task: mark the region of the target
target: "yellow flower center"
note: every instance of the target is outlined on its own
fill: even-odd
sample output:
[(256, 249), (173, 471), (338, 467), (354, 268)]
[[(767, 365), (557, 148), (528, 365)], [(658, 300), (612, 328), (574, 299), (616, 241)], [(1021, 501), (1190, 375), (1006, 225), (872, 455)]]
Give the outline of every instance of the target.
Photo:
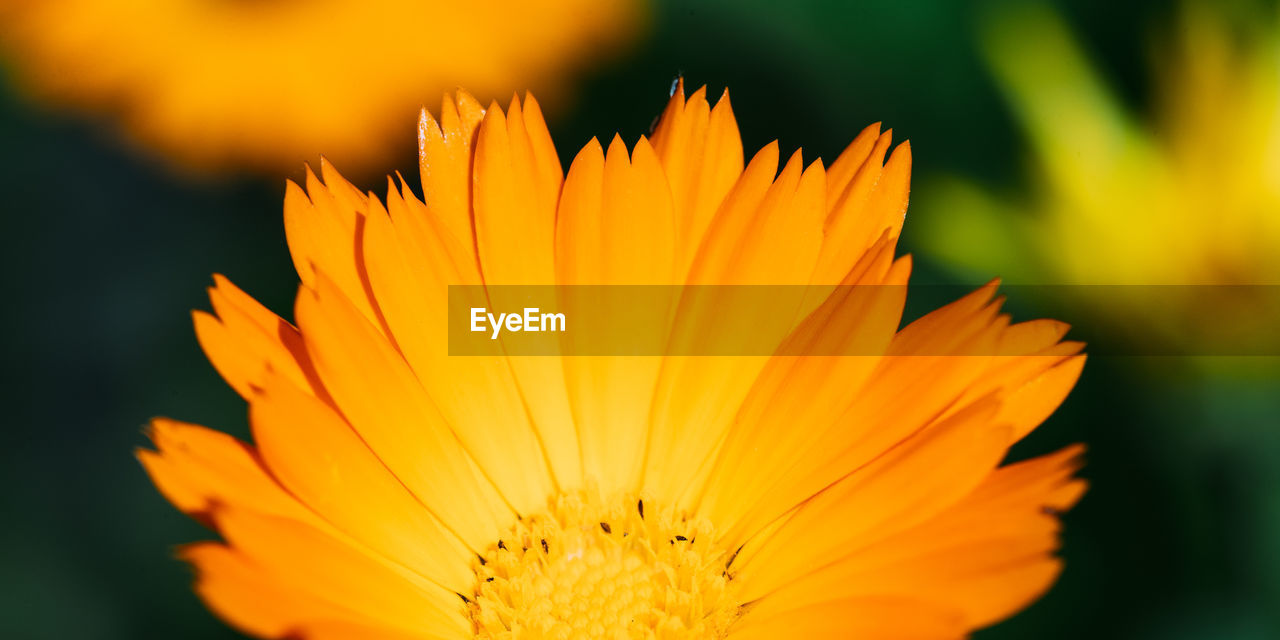
[(478, 582), (468, 603), (477, 638), (635, 639), (646, 638), (723, 639), (739, 610), (726, 566), (731, 556), (717, 546), (715, 533), (709, 522), (663, 511), (633, 495), (604, 501), (591, 492), (577, 492), (555, 498), (546, 513), (519, 519), (508, 536), (491, 546), (474, 564)]

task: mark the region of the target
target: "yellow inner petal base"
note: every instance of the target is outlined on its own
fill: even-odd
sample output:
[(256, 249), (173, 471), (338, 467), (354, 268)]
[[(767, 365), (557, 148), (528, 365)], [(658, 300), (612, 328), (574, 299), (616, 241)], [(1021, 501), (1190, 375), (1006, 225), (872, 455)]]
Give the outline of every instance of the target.
[(545, 513), (519, 519), (509, 535), (494, 544), (474, 564), (477, 582), (469, 607), (477, 638), (500, 639), (521, 637), (570, 639), (605, 638), (723, 638), (740, 611), (726, 566), (731, 556), (716, 544), (714, 528), (706, 521), (663, 510), (633, 495), (604, 500), (591, 490), (558, 496)]

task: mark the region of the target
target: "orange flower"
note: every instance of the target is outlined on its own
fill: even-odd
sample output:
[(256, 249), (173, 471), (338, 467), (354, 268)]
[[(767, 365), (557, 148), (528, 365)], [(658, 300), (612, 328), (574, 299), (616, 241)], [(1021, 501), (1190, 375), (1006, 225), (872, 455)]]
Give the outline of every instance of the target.
[(240, 166), (284, 172), (321, 153), (348, 165), (375, 171), (405, 131), (400, 128), (422, 105), (422, 95), (435, 96), (462, 84), (489, 98), (509, 96), (515, 89), (534, 85), (548, 95), (565, 93), (562, 80), (587, 62), (598, 62), (630, 41), (644, 20), (638, 1), (592, 2), (585, 0), (501, 0), (485, 2), (428, 2), (420, 0), (340, 0), (251, 2), (198, 0), (13, 0), (0, 7), (0, 47), (7, 49), (20, 83), (47, 100), (109, 111), (121, 117), (134, 137), (184, 163), (205, 169)]
[(1050, 320), (1010, 324), (988, 286), (899, 330), (903, 297), (882, 296), (879, 310), (849, 307), (834, 296), (815, 313), (880, 345), (875, 355), (851, 357), (449, 357), (442, 318), (448, 284), (576, 283), (833, 284), (905, 285), (911, 262), (892, 256), (909, 192), (910, 151), (901, 144), (885, 164), (891, 134), (869, 126), (828, 169), (793, 155), (778, 175), (777, 143), (763, 148), (744, 169), (742, 147), (727, 96), (712, 108), (701, 89), (686, 100), (681, 87), (650, 140), (586, 144), (564, 176), (534, 100), (484, 108), (465, 94), (445, 101), (439, 121), (424, 112), (419, 126), (424, 200), (393, 184), (384, 203), (357, 190), (327, 165), (285, 195), (285, 230), (302, 281), (291, 326), (219, 276), (210, 291), (215, 314), (194, 314), (199, 340), (216, 368), (249, 403), (254, 446), (202, 427), (160, 418), (151, 429), (158, 450), (138, 454), (159, 488), (177, 507), (212, 524), (225, 540), (191, 545), (181, 554), (198, 568), (198, 592), (215, 612), (245, 632), (262, 637), (347, 638), (844, 638), (958, 637), (1010, 615), (1046, 591), (1059, 572), (1056, 513), (1071, 507), (1085, 487), (1074, 477), (1080, 447), (1001, 467), (1008, 448), (1044, 420), (1071, 390), (1083, 365), (1080, 343), (1060, 342), (1066, 327)]

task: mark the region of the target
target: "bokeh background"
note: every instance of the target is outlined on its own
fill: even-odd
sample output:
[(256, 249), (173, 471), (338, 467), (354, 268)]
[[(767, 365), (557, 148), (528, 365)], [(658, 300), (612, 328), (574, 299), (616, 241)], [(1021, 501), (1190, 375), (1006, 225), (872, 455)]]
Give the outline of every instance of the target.
[[(4, 317), (4, 438), (0, 443), (0, 637), (17, 639), (238, 638), (204, 609), (189, 589), (190, 571), (170, 553), (176, 545), (211, 535), (160, 498), (133, 457), (148, 418), (162, 414), (247, 435), (245, 406), (205, 362), (192, 331), (188, 310), (208, 307), (203, 289), (216, 271), (288, 317), (296, 282), (280, 219), (284, 180), (304, 173), (195, 175), (129, 143), (106, 116), (51, 107), (25, 98), (12, 81), (19, 59), (0, 59), (0, 204), (6, 223), (0, 254)], [(1280, 383), (1270, 374), (1224, 375), (1177, 356), (1092, 357), (1072, 397), (1015, 454), (1025, 458), (1080, 440), (1088, 444), (1089, 495), (1065, 520), (1066, 573), (1048, 596), (1010, 621), (976, 634), (978, 638), (1078, 638), (1246, 640), (1280, 638)], [(749, 153), (778, 137), (785, 153), (797, 147), (831, 160), (864, 125), (880, 120), (913, 143), (915, 202), (937, 176), (961, 175), (1016, 192), (1027, 181), (1026, 144), (981, 55), (981, 21), (1005, 5), (947, 0), (869, 1), (662, 0), (652, 7), (647, 32), (609, 65), (586, 74), (549, 123), (565, 163), (588, 138), (620, 131), (629, 142), (647, 131), (678, 74), (717, 93), (728, 85)], [(1177, 4), (1151, 1), (1063, 0), (1054, 6), (1123, 102), (1141, 116), (1151, 107), (1152, 35), (1172, 20)], [(945, 214), (945, 206), (909, 211), (902, 244), (918, 258), (913, 283), (978, 284), (985, 279), (930, 259), (913, 237), (913, 220)], [(1082, 309), (1041, 299), (1012, 302), (1023, 318), (1049, 314), (1075, 324)], [(405, 142), (386, 168), (416, 175), (412, 111), (405, 112)], [(379, 172), (358, 176), (357, 186), (381, 191), (385, 181)], [(441, 97), (423, 94), (422, 102), (434, 110)]]

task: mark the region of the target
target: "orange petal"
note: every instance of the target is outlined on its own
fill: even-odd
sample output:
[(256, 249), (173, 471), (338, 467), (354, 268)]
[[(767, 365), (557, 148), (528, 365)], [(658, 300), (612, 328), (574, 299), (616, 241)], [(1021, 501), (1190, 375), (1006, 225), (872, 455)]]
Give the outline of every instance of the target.
[[(750, 392), (719, 455), (715, 472), (710, 475), (706, 501), (698, 505), (707, 516), (727, 530), (743, 515), (745, 505), (759, 505), (773, 479), (786, 476), (815, 458), (824, 439), (830, 443), (831, 431), (848, 425), (841, 419), (857, 396), (856, 392), (872, 374), (897, 329), (905, 301), (908, 261), (898, 261), (894, 269), (868, 275), (869, 281), (840, 290), (843, 295), (827, 301), (798, 331), (812, 335), (811, 342), (830, 340), (841, 344), (829, 348), (831, 354), (848, 353), (856, 355), (837, 357), (773, 356)], [(879, 256), (882, 262), (891, 258), (891, 246)], [(820, 346), (811, 346), (818, 353), (828, 353)]]
[[(582, 151), (572, 165), (561, 202), (557, 232), (557, 267), (560, 282), (566, 284), (677, 285), (675, 266), (676, 222), (670, 195), (659, 162), (647, 140), (641, 138), (630, 157), (620, 137), (615, 137), (606, 156), (594, 141)], [(564, 358), (564, 374), (582, 453), (585, 473), (597, 479), (604, 493), (635, 491), (644, 460), (635, 453), (644, 450), (649, 424), (649, 411), (661, 361), (658, 357), (640, 358)], [(653, 331), (663, 332), (661, 324), (675, 306), (674, 291), (664, 308), (653, 310)], [(592, 313), (628, 314), (633, 308), (611, 309), (595, 308)]]
[(371, 200), (362, 195), (325, 161), (321, 168), (326, 181), (322, 183), (308, 168), (306, 193), (292, 181), (287, 184), (284, 211), (286, 236), (296, 269), (304, 285), (313, 286), (317, 269), (333, 280), (371, 322), (378, 324), (378, 315), (369, 296), (357, 239), (362, 233), (364, 218)]
[(838, 599), (877, 596), (918, 598), (959, 614), (966, 629), (984, 626), (1009, 616), (1040, 596), (1053, 583), (1062, 566), (1051, 554), (1058, 546), (1056, 513), (1071, 507), (1085, 489), (1083, 483), (1070, 477), (1079, 466), (1080, 447), (1074, 446), (1053, 454), (1002, 468), (990, 475), (968, 496), (938, 516), (873, 545), (856, 550), (757, 602), (749, 615), (765, 617)]
[(217, 317), (201, 311), (192, 313), (198, 340), (206, 355), (222, 377), (246, 400), (261, 383), (265, 373), (270, 370), (280, 373), (303, 390), (324, 397), (324, 391), (312, 381), (313, 376), (299, 332), (292, 325), (268, 310), (221, 275), (214, 274), (215, 286), (208, 290)]
[(967, 495), (993, 470), (1008, 448), (1008, 429), (989, 423), (999, 406), (992, 400), (970, 408), (908, 440), (805, 502), (767, 539), (751, 539), (735, 561), (742, 597), (750, 601), (773, 591), (850, 551), (929, 519)]
[(925, 601), (904, 597), (868, 596), (827, 601), (773, 615), (749, 609), (732, 630), (731, 637), (735, 640), (770, 640), (787, 637), (821, 640), (826, 639), (835, 640), (853, 638), (872, 640), (958, 640), (966, 636), (967, 630), (960, 615)]
[(472, 223), (471, 199), (472, 189), (472, 167), (475, 135), (484, 116), (484, 107), (464, 91), (459, 91), (455, 100), (446, 95), (443, 100), (440, 123), (426, 110), (421, 111), (418, 130), (420, 172), (425, 202), (433, 219), (439, 222), (452, 241), (459, 244), (468, 254), (475, 255), (475, 244)]
[(712, 218), (743, 171), (743, 148), (727, 90), (713, 108), (709, 108), (704, 87), (699, 89), (686, 99), (681, 79), (652, 135), (652, 143), (669, 183), (678, 221), (678, 273), (687, 273)]
[(462, 637), (470, 630), (464, 603), (454, 592), (444, 589), (401, 567), (341, 541), (315, 528), (293, 520), (257, 514), (244, 508), (219, 509), (216, 515), (218, 527), (232, 547), (260, 569), (297, 592), (325, 602), (340, 603), (345, 609), (358, 615), (367, 623), (419, 634), (439, 631)]
[(553, 252), (556, 208), (563, 174), (556, 156), (545, 151), (554, 147), (540, 117), (527, 118), (518, 100), (514, 100), (507, 115), (494, 103), (486, 112), (478, 134), (474, 163), (474, 220), (480, 260), (485, 281), (489, 284), (549, 284), (554, 282)]
[(273, 377), (251, 402), (250, 422), (262, 456), (272, 473), (291, 492), (337, 528), (379, 554), (454, 590), (467, 589), (474, 576), (467, 565), (470, 552), (395, 478), (342, 419), (326, 405)]
[[(366, 218), (365, 248), (370, 281), (381, 310), (406, 362), (449, 430), (470, 447), (486, 433), (492, 441), (510, 447), (530, 447), (518, 455), (535, 454), (529, 463), (536, 467), (543, 465), (539, 458), (544, 450), (556, 477), (576, 487), (580, 477), (580, 460), (571, 421), (551, 423), (550, 427), (536, 432), (508, 362), (502, 357), (453, 357), (449, 356), (447, 317), (440, 311), (450, 305), (447, 275), (434, 272), (421, 258), (402, 249), (402, 237), (387, 216), (375, 207)], [(373, 345), (370, 349), (385, 351), (393, 369), (401, 370), (403, 365), (391, 350)], [(347, 331), (355, 331), (359, 328), (335, 329), (330, 333), (343, 343)], [(543, 499), (533, 496), (534, 503), (520, 505), (520, 509), (537, 508)], [(369, 354), (343, 349), (349, 357), (364, 358)], [(390, 400), (391, 407), (401, 406), (404, 400)], [(410, 380), (409, 393), (420, 394)], [(388, 426), (381, 422), (373, 428), (383, 431)], [(523, 500), (529, 496), (515, 495), (512, 499)], [(514, 456), (508, 449), (507, 460)]]
[[(894, 169), (891, 173), (882, 163), (890, 143), (891, 131), (878, 136), (873, 146), (870, 133), (878, 130), (878, 126), (864, 131), (828, 172), (828, 211), (824, 226), (824, 239), (812, 282), (825, 284), (839, 282), (865, 251), (886, 231), (895, 239), (898, 234), (893, 219), (885, 214), (874, 195), (888, 191), (905, 194), (909, 181), (909, 149), (904, 143), (894, 154)], [(856, 171), (849, 175), (853, 157), (864, 155)], [(903, 172), (902, 156), (908, 158)]]
[[(739, 541), (838, 479), (874, 459), (939, 419), (978, 378), (989, 356), (948, 355), (954, 353), (991, 353), (1002, 326), (995, 322), (994, 311), (984, 306), (992, 293), (988, 287), (916, 321), (895, 335), (885, 355), (860, 389), (850, 389), (851, 399), (833, 427), (820, 434), (807, 449), (813, 453), (789, 473), (776, 478), (758, 500), (743, 507), (727, 535)], [(806, 394), (807, 389), (796, 388), (793, 393)]]
[[(821, 222), (825, 202), (825, 176), (819, 164), (803, 170), (799, 152), (793, 156), (775, 182), (769, 183), (777, 161), (777, 143), (758, 152), (716, 215), (689, 277), (690, 284), (740, 284), (753, 285), (807, 283), (821, 242)], [(667, 359), (654, 397), (653, 422), (644, 480), (646, 488), (662, 499), (677, 500), (693, 485), (701, 484), (738, 408), (765, 364), (768, 357), (735, 356)], [(761, 345), (779, 345), (803, 317), (802, 296), (791, 302), (795, 312), (772, 314), (775, 323), (754, 327)], [(699, 342), (704, 334), (717, 331), (710, 322), (699, 320), (715, 316), (682, 306), (679, 311), (683, 321), (672, 338), (672, 343)], [(695, 431), (687, 425), (700, 425)]]
[(307, 623), (295, 630), (295, 636), (301, 640), (349, 640), (355, 638), (363, 640), (469, 640), (475, 636), (469, 631), (460, 635), (438, 630), (427, 632), (408, 633), (398, 630), (394, 630), (375, 624), (365, 624), (331, 620)]
[(517, 429), (500, 430), (496, 424), (484, 429), (454, 432), (405, 362), (329, 281), (322, 275), (317, 278), (318, 291), (304, 290), (298, 296), (296, 313), (317, 370), (348, 423), (363, 441), (362, 450), (371, 451), (390, 472), (469, 546), (482, 547), (493, 541), (513, 515), (503, 496), (524, 510), (543, 504), (551, 485), (536, 442), (525, 428), (522, 440), (516, 440)]
[(152, 421), (149, 435), (159, 451), (138, 450), (138, 457), (161, 492), (178, 508), (191, 515), (207, 518), (216, 506), (232, 504), (263, 512), (317, 523), (315, 516), (283, 488), (268, 472), (253, 447), (227, 434), (200, 426), (161, 418)]
[(217, 543), (199, 543), (183, 548), (179, 555), (195, 567), (197, 575), (195, 590), (208, 607), (223, 620), (249, 635), (266, 638), (282, 638), (293, 632), (301, 621), (312, 619), (359, 618), (358, 614), (345, 609), (340, 603), (329, 603), (303, 593), (273, 577), (232, 549)]
[[(873, 123), (862, 130), (828, 167), (828, 216), (832, 215), (839, 201), (843, 198), (848, 187), (860, 170), (864, 167), (873, 149), (879, 146), (881, 139), (881, 123)], [(878, 160), (873, 163), (877, 171), (885, 153), (882, 149)], [(883, 144), (886, 149), (889, 140), (885, 139)]]
[[(514, 100), (506, 115), (494, 104), (486, 113), (478, 135), (474, 161), (473, 209), (479, 259), (486, 285), (551, 284), (555, 282), (554, 252), (556, 213), (563, 174), (550, 137), (536, 102)], [(548, 444), (545, 455), (557, 469), (556, 476), (572, 487), (582, 480), (570, 457), (577, 442), (564, 437), (571, 434), (572, 419), (559, 361), (547, 358), (510, 358), (510, 364), (537, 430)]]

